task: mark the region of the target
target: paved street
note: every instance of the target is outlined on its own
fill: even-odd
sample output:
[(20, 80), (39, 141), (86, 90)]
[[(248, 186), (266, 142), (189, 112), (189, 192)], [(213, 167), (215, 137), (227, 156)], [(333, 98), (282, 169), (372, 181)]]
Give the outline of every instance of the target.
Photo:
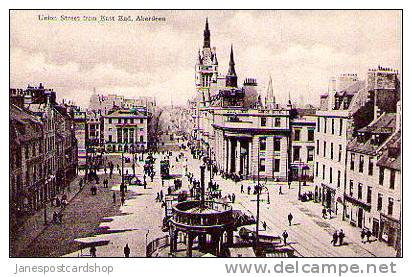
[[(301, 202), (297, 200), (298, 187), (298, 183), (292, 183), (290, 191), (286, 183), (278, 183), (268, 182), (267, 186), (269, 190), (270, 198), (270, 206), (265, 201), (261, 201), (260, 209), (261, 213), (260, 220), (260, 230), (262, 230), (262, 224), (265, 220), (268, 226), (266, 233), (280, 236), (283, 231), (287, 230), (292, 247), (296, 250), (299, 255), (306, 257), (371, 257), (375, 256), (390, 257), (395, 256), (395, 250), (387, 246), (381, 242), (374, 242), (365, 244), (361, 242), (360, 233), (360, 229), (352, 227), (346, 222), (342, 222), (341, 217), (335, 217), (331, 219), (323, 219), (321, 213), (322, 208), (319, 203), (307, 202)], [(230, 180), (225, 180), (216, 175), (215, 180), (219, 185), (223, 196), (229, 194), (235, 193), (236, 199), (234, 207), (250, 213), (256, 217), (256, 195), (247, 195), (246, 189), (249, 185), (253, 189), (254, 185), (253, 181), (243, 181), (236, 184)], [(346, 235), (345, 241), (348, 245), (333, 247), (331, 242), (333, 231), (343, 229)], [(199, 170), (195, 170), (202, 164), (199, 160), (190, 160), (189, 167), (194, 172), (198, 172), (197, 178), (199, 178)], [(287, 216), (290, 212), (294, 217), (292, 226), (288, 226)], [(314, 189), (309, 185), (307, 186), (302, 186), (302, 193)], [(241, 194), (240, 189), (241, 184), (244, 184), (245, 193)], [(282, 186), (282, 195), (279, 195), (279, 186)], [(268, 195), (262, 194), (261, 199), (265, 200)], [(206, 176), (210, 176), (207, 172)]]
[[(104, 257), (123, 256), (123, 248), (127, 243), (131, 250), (131, 256), (145, 256), (146, 235), (148, 242), (166, 234), (161, 231), (162, 218), (164, 213), (160, 203), (155, 201), (156, 195), (161, 189), (165, 194), (168, 185), (172, 180), (165, 181), (163, 188), (158, 174), (160, 155), (156, 155), (156, 175), (153, 183), (149, 181), (146, 189), (141, 186), (129, 186), (125, 206), (120, 205), (119, 185), (121, 180), (115, 166), (114, 177), (110, 181), (109, 188), (105, 188), (100, 184), (97, 195), (92, 197), (88, 188), (83, 189), (70, 203), (64, 212), (63, 225), (49, 225), (24, 252), (24, 256), (80, 256), (89, 254), (88, 245), (97, 245), (97, 257)], [(301, 202), (297, 200), (298, 185), (294, 182), (289, 190), (286, 183), (274, 183), (268, 182), (267, 186), (270, 193), (270, 206), (266, 202), (267, 194), (262, 194), (260, 224), (262, 233), (273, 235), (280, 235), (285, 229), (289, 234), (290, 246), (295, 249), (297, 255), (307, 257), (352, 257), (395, 256), (395, 250), (377, 241), (365, 244), (361, 242), (360, 231), (339, 218), (325, 219), (321, 217), (321, 204), (310, 202)], [(215, 181), (219, 184), (223, 196), (234, 193), (236, 197), (234, 208), (256, 216), (256, 196), (246, 194), (247, 186), (254, 186), (253, 181), (243, 181), (236, 184), (230, 180), (224, 180), (219, 176), (215, 176)], [(346, 236), (344, 246), (333, 247), (330, 242), (332, 233), (337, 229), (344, 229)], [(199, 166), (201, 162), (191, 157), (189, 152), (185, 150), (185, 155), (189, 158), (188, 165), (189, 172), (194, 172), (195, 178), (200, 178)], [(173, 152), (171, 174), (180, 174), (184, 172), (184, 161), (174, 162), (177, 152)], [(116, 164), (120, 164), (120, 155), (109, 155), (108, 158)], [(137, 174), (141, 177), (143, 173), (143, 162), (139, 162), (136, 168)], [(294, 217), (292, 226), (288, 226), (287, 217), (290, 211)], [(183, 178), (183, 189), (187, 189), (189, 183), (187, 178)], [(125, 164), (125, 171), (133, 172), (130, 164)], [(112, 192), (116, 192), (117, 200), (113, 205)], [(99, 175), (102, 180), (109, 177), (101, 171)], [(262, 222), (267, 222), (267, 230), (263, 231)], [(244, 185), (245, 193), (240, 193), (240, 184)], [(310, 190), (312, 186), (303, 186), (302, 191)], [(278, 194), (281, 185), (283, 194)], [(206, 182), (210, 176), (206, 171)], [(82, 244), (84, 249), (79, 250)]]

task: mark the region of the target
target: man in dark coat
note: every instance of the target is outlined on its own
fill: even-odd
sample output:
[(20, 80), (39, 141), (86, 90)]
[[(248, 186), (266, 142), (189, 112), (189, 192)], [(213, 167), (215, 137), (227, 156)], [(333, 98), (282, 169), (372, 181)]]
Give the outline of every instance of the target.
[(130, 249), (127, 243), (126, 246), (124, 248), (124, 253), (125, 257), (129, 257), (130, 253)]
[(285, 246), (287, 243), (288, 234), (286, 230), (284, 230), (284, 232), (282, 234), (283, 239), (284, 243)]
[(288, 216), (289, 225), (290, 227), (293, 219), (293, 216), (290, 212)]

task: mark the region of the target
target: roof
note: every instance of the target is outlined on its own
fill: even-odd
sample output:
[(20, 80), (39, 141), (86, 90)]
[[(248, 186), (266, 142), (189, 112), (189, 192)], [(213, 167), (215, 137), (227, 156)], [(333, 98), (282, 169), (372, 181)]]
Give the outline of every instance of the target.
[[(357, 131), (360, 133), (372, 134), (378, 134), (389, 135), (393, 133), (395, 129), (396, 125), (396, 113), (385, 113), (373, 121), (367, 126)], [(372, 142), (372, 137), (368, 137), (366, 141), (360, 141), (359, 137), (356, 137), (350, 141), (347, 146), (347, 150), (354, 151), (364, 153), (370, 155), (374, 155), (378, 148), (383, 145), (382, 143), (378, 144)]]
[(14, 142), (18, 144), (23, 141), (28, 141), (33, 139), (37, 139), (42, 137), (42, 123), (40, 119), (27, 111), (21, 109), (14, 105), (10, 105), (10, 135), (12, 139), (13, 137)]
[(146, 118), (148, 117), (141, 112), (133, 109), (128, 109), (130, 110), (117, 110), (105, 116), (107, 118), (119, 118), (117, 117), (124, 118)]
[(336, 96), (351, 96), (355, 95), (358, 91), (364, 88), (366, 83), (365, 81), (358, 81), (350, 85), (344, 89), (336, 92)]
[(402, 132), (398, 131), (383, 145), (382, 149), (382, 153), (377, 163), (378, 166), (386, 167), (400, 171), (402, 166), (401, 157), (401, 133)]
[(388, 134), (392, 133), (396, 126), (396, 113), (386, 113), (382, 115), (377, 119), (373, 121), (367, 126), (358, 130), (358, 132), (376, 134)]

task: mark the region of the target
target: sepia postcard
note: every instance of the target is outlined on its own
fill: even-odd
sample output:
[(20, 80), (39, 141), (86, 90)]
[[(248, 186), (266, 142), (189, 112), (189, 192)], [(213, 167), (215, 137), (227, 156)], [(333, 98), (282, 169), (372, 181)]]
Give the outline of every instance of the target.
[[(9, 257), (14, 258), (100, 258), (255, 257), (278, 258), (394, 258), (403, 256), (402, 131), (402, 10), (15, 10), (9, 10), (10, 34), (9, 141)], [(27, 273), (27, 269), (16, 264), (15, 273)], [(111, 269), (103, 267), (90, 272), (104, 272)], [(232, 263), (227, 273), (237, 270)]]

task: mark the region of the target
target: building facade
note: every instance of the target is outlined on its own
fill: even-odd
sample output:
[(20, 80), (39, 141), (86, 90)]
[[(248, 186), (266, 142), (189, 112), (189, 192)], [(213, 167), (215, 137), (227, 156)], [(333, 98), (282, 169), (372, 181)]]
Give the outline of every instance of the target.
[(50, 89), (45, 89), (41, 83), (38, 87), (29, 86), (25, 89), (10, 89), (10, 96), (10, 169), (10, 189), (11, 199), (10, 203), (12, 218), (19, 219), (13, 221), (11, 228), (14, 228), (29, 215), (40, 209), (46, 203), (57, 194), (65, 190), (76, 175), (77, 163), (77, 141), (74, 134), (73, 118), (66, 106), (56, 103), (56, 93)]
[(104, 148), (106, 152), (138, 152), (147, 149), (148, 141), (148, 118), (145, 114), (133, 109), (128, 110), (117, 110), (108, 114), (103, 117), (104, 133)]

